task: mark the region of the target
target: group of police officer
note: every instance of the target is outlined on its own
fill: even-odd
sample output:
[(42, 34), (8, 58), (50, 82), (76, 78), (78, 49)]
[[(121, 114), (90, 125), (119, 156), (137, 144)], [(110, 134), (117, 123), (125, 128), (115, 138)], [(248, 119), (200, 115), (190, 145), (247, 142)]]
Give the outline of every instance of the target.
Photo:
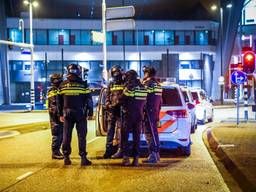
[[(142, 162), (147, 163), (156, 163), (160, 161), (159, 148), (159, 140), (157, 128), (162, 96), (162, 90), (159, 83), (155, 78), (156, 70), (152, 67), (144, 67), (144, 79), (140, 80), (136, 71), (130, 70), (124, 73), (119, 65), (111, 68), (111, 75), (112, 79), (107, 88), (106, 104), (106, 108), (108, 115), (108, 128), (105, 153), (103, 157), (106, 159), (111, 158), (123, 158), (122, 164), (125, 166), (131, 165), (129, 158), (129, 133), (131, 132), (133, 137), (132, 150), (133, 166), (139, 166), (140, 137), (142, 132), (145, 133), (147, 142), (149, 147), (149, 155), (147, 159)], [(67, 66), (67, 78), (64, 82), (62, 75), (54, 74), (50, 75), (51, 86), (48, 92), (48, 106), (50, 118), (52, 134), (52, 159), (64, 159), (64, 165), (70, 165), (71, 144), (72, 132), (74, 125), (76, 125), (79, 147), (79, 154), (81, 157), (81, 166), (91, 165), (91, 161), (87, 160), (86, 144), (87, 124), (87, 120), (92, 119), (93, 113), (93, 105), (91, 93), (87, 83), (87, 81), (83, 81), (81, 75), (81, 68), (79, 65), (71, 64)], [(63, 154), (60, 152), (61, 144)]]

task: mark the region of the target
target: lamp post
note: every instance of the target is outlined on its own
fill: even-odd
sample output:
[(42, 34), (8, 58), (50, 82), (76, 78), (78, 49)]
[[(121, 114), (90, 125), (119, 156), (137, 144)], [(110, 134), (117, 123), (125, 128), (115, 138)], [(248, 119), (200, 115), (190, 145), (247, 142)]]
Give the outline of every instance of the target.
[[(223, 9), (222, 4), (219, 8), (220, 20), (220, 60), (221, 74), (220, 78), (222, 79), (224, 78), (223, 61)], [(221, 98), (220, 98), (222, 106), (224, 103), (224, 85), (222, 84), (220, 85), (221, 91)], [(211, 8), (212, 11), (216, 11), (218, 8), (218, 6), (216, 5), (212, 5)], [(230, 9), (231, 7), (232, 9), (232, 4), (230, 3), (229, 2), (226, 6), (226, 8)]]
[(28, 0), (24, 0), (24, 4), (27, 5), (29, 5), (29, 14), (30, 32), (30, 41), (31, 49), (30, 47), (31, 53), (31, 64), (30, 68), (31, 76), (30, 93), (30, 99), (31, 107), (31, 111), (35, 109), (35, 82), (34, 65), (34, 54), (33, 37), (33, 6), (36, 7), (38, 6), (38, 2), (36, 1)]

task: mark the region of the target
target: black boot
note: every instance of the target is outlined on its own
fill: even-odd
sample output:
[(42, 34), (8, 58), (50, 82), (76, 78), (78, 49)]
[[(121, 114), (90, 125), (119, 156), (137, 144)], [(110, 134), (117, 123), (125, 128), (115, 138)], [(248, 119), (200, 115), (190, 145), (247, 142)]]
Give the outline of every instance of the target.
[(52, 153), (52, 159), (63, 159), (64, 158), (62, 153), (60, 151), (56, 151)]
[(137, 157), (134, 157), (132, 164), (132, 165), (137, 167), (138, 165), (139, 167), (139, 156), (135, 156)]
[(107, 149), (104, 154), (103, 157), (105, 159), (110, 159), (112, 155), (113, 152), (112, 151)]
[(92, 164), (93, 163), (89, 160), (88, 160), (86, 156), (82, 156), (84, 157), (81, 157), (81, 166), (88, 166)]
[(64, 165), (71, 165), (71, 161), (69, 157), (70, 156), (65, 156), (64, 159)]

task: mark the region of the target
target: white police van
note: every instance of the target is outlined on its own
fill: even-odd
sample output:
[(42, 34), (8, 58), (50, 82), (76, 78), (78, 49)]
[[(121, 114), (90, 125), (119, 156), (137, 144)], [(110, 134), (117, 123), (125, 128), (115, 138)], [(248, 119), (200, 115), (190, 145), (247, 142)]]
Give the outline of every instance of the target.
[[(188, 108), (179, 85), (168, 83), (162, 83), (163, 93), (161, 110), (159, 118), (160, 119), (158, 128), (160, 143), (160, 148), (167, 149), (172, 149), (179, 148), (183, 154), (189, 156), (191, 152), (191, 136), (190, 138), (191, 130), (191, 120), (188, 113)], [(107, 114), (105, 106), (106, 94), (106, 88), (102, 88), (99, 99), (99, 105), (97, 106), (96, 125), (96, 132), (97, 136), (106, 136), (107, 132)], [(147, 143), (144, 134), (141, 134), (141, 148), (147, 148)], [(132, 139), (131, 134), (128, 139), (130, 140)]]

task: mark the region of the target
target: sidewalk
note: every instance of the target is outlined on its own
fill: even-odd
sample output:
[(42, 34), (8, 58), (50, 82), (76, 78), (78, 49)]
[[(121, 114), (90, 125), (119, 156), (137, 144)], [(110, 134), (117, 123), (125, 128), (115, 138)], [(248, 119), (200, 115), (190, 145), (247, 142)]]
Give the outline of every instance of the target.
[(245, 191), (256, 191), (256, 123), (247, 123), (241, 124), (237, 126), (233, 123), (216, 123), (208, 130), (207, 135), (208, 141), (211, 148), (216, 154), (224, 164), (227, 169), (239, 184), (241, 188)]

